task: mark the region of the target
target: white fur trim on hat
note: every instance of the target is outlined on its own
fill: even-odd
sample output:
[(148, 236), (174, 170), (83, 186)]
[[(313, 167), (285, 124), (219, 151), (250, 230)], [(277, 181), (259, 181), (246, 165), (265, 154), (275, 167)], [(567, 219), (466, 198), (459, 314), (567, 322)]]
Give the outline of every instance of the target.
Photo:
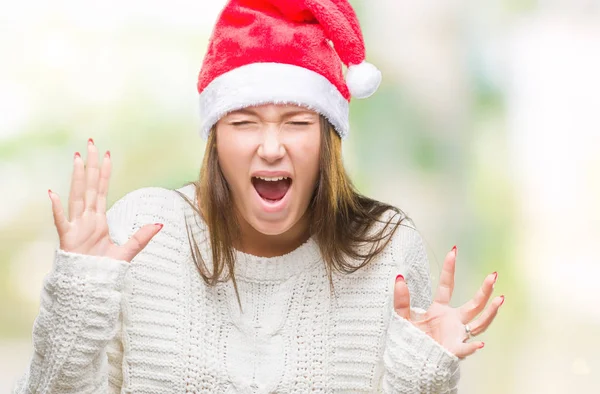
[(326, 117), (341, 137), (345, 138), (349, 131), (349, 103), (329, 80), (320, 74), (302, 67), (279, 63), (252, 63), (232, 70), (214, 79), (200, 94), (200, 109), (201, 125), (200, 132), (203, 138), (207, 138), (211, 128), (221, 117), (232, 111), (251, 106), (271, 103), (294, 104), (306, 107), (319, 113)]

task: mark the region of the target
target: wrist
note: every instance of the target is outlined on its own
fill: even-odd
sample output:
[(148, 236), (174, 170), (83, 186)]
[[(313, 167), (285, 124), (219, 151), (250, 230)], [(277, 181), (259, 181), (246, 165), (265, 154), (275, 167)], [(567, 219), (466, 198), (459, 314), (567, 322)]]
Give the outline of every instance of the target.
[(55, 252), (55, 262), (54, 271), (67, 277), (77, 278), (87, 283), (108, 286), (120, 291), (122, 287), (125, 274), (131, 263), (103, 256), (96, 256), (64, 251), (58, 246)]
[(420, 308), (415, 307), (411, 307), (411, 321), (410, 321), (400, 316), (394, 311), (392, 313), (392, 317), (390, 326), (390, 330), (393, 334), (394, 331), (400, 332), (400, 336), (410, 337), (410, 342), (418, 348), (427, 349), (435, 349), (431, 353), (437, 355), (433, 358), (446, 358), (452, 361), (459, 361), (459, 358), (452, 352), (436, 340), (415, 324), (412, 321), (418, 321), (423, 319), (423, 316), (426, 311)]

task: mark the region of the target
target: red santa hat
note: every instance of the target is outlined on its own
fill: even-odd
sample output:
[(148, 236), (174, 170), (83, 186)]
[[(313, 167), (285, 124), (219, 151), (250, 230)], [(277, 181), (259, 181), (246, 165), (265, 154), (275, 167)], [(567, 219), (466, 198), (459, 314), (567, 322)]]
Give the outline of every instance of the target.
[[(249, 106), (271, 103), (285, 103), (305, 106), (325, 116), (343, 139), (349, 132), (348, 116), (350, 97), (366, 98), (376, 91), (381, 81), (381, 73), (376, 67), (365, 61), (365, 48), (362, 34), (356, 14), (347, 0), (229, 0), (217, 20), (199, 76), (197, 88), (200, 95), (201, 133), (206, 139), (212, 126), (223, 116), (229, 112)], [(343, 74), (341, 62), (348, 67), (345, 79)]]

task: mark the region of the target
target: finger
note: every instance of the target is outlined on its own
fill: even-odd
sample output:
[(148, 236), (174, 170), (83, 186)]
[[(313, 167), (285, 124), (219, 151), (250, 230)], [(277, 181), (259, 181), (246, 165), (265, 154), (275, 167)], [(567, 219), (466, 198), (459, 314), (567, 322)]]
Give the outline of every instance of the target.
[(446, 255), (443, 266), (439, 284), (436, 294), (435, 301), (441, 304), (449, 304), (451, 299), (454, 287), (455, 265), (457, 247), (455, 245), (450, 252)]
[(409, 320), (410, 318), (410, 296), (408, 287), (402, 275), (398, 275), (395, 282), (394, 291), (394, 310), (399, 316)]
[(74, 156), (73, 169), (71, 183), (71, 187), (69, 199), (69, 219), (73, 220), (81, 216), (84, 210), (85, 178), (85, 170), (84, 163), (79, 152), (76, 152)]
[(104, 157), (100, 171), (100, 175), (98, 187), (97, 206), (97, 212), (105, 214), (106, 212), (107, 198), (109, 182), (111, 171), (111, 166), (110, 153), (111, 152), (107, 151), (104, 156)]
[(492, 302), (485, 310), (474, 322), (470, 323), (471, 331), (472, 335), (478, 335), (484, 332), (490, 325), (496, 316), (500, 307), (504, 302), (504, 295), (499, 297), (495, 298)]
[(56, 227), (60, 239), (68, 230), (69, 222), (65, 216), (59, 196), (54, 193), (49, 189), (48, 192), (52, 205), (52, 209), (54, 221)]
[(476, 351), (483, 348), (485, 344), (484, 342), (476, 341), (474, 342), (470, 342), (461, 344), (455, 354), (458, 358), (462, 359), (473, 354)]
[(124, 244), (122, 248), (123, 254), (121, 259), (129, 262), (138, 254), (143, 250), (154, 236), (162, 229), (163, 225), (159, 223), (149, 224), (143, 226)]
[(91, 137), (88, 141), (88, 150), (86, 172), (85, 210), (88, 211), (95, 212), (97, 199), (98, 189), (99, 172), (98, 155), (97, 149)]
[(497, 272), (490, 274), (485, 278), (483, 283), (473, 298), (458, 309), (463, 323), (471, 322), (485, 307), (489, 300), (492, 294), (494, 285), (497, 279)]

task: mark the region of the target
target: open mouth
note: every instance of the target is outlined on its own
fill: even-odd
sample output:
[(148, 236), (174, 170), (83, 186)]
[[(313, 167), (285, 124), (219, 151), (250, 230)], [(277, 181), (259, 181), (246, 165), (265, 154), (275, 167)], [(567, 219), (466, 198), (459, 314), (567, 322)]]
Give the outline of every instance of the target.
[(272, 203), (279, 201), (285, 197), (292, 183), (292, 179), (288, 177), (261, 177), (252, 177), (251, 181), (255, 189), (260, 197), (267, 202)]

